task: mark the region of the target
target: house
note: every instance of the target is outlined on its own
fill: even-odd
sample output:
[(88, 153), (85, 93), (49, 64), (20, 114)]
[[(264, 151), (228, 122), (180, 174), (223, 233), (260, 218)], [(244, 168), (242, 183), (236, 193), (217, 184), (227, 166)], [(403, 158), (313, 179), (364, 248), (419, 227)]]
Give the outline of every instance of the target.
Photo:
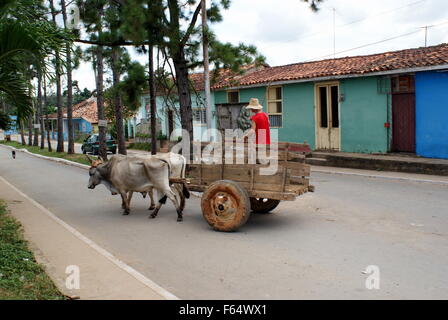
[[(191, 87), (191, 97), (193, 117), (193, 139), (196, 141), (203, 141), (207, 139), (206, 131), (207, 129), (206, 121), (204, 73), (194, 73), (189, 76)], [(171, 97), (166, 96), (163, 89), (158, 89), (156, 93), (156, 100), (157, 108), (156, 115), (158, 123), (158, 127), (164, 136), (170, 137), (173, 131), (181, 128), (179, 109), (179, 103), (174, 93)], [(150, 101), (149, 92), (146, 92), (141, 98), (141, 106), (136, 115), (132, 118), (126, 121), (128, 137), (134, 137), (138, 131), (138, 127), (150, 123)], [(209, 73), (213, 83), (234, 83), (243, 75), (228, 69), (222, 69), (217, 74), (212, 71)], [(212, 129), (216, 129), (217, 125), (216, 108), (215, 109), (214, 91), (211, 92), (212, 125)], [(241, 68), (244, 74), (249, 74), (255, 71), (269, 67), (266, 65), (257, 66), (253, 65), (248, 65)], [(177, 140), (178, 136), (176, 134), (180, 131), (176, 131), (172, 140)]]
[(279, 141), (308, 142), (314, 150), (331, 150), (347, 152), (367, 153), (407, 152), (426, 157), (448, 158), (448, 43), (436, 46), (404, 50), (368, 55), (307, 62), (263, 69), (239, 77), (237, 85), (226, 82), (216, 83), (213, 87), (215, 103), (248, 102), (251, 97), (257, 97), (269, 115), (271, 126), (278, 130)]
[[(82, 135), (89, 134), (94, 132), (98, 132), (98, 119), (96, 97), (90, 97), (90, 98), (79, 103), (73, 106), (73, 122), (75, 139)], [(49, 123), (45, 126), (50, 129), (50, 132), (52, 139), (57, 139), (57, 113), (49, 114)], [(63, 108), (63, 130), (64, 140), (68, 140), (68, 131), (67, 108)]]
[(10, 121), (10, 126), (9, 130), (4, 131), (4, 135), (10, 135), (17, 134), (18, 132), (17, 116), (15, 115), (9, 115)]
[[(448, 158), (448, 44), (410, 49), (367, 55), (298, 63), (273, 67), (248, 68), (244, 74), (236, 74), (225, 70), (212, 84), (213, 127), (216, 127), (216, 108), (221, 106), (240, 106), (249, 102), (250, 98), (258, 98), (269, 116), (272, 130), (277, 130), (279, 141), (307, 142), (313, 150), (328, 150), (358, 153), (374, 153), (405, 152), (425, 157)], [(192, 106), (194, 114), (194, 140), (200, 140), (205, 127), (205, 112), (203, 101), (203, 74), (197, 73), (190, 76), (193, 85)], [(157, 115), (161, 120), (163, 133), (171, 132), (172, 127), (180, 127), (178, 119), (172, 120), (179, 104), (168, 107), (164, 95), (157, 95)], [(149, 119), (149, 98), (146, 94), (142, 99), (142, 107), (134, 120)]]

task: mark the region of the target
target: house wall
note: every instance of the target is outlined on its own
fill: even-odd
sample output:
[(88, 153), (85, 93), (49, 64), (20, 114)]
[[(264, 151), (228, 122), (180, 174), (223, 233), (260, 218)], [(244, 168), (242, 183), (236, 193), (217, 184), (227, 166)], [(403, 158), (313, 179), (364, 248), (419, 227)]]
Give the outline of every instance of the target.
[(340, 93), (344, 94), (344, 101), (340, 102), (341, 151), (345, 152), (364, 153), (384, 153), (388, 152), (388, 129), (383, 125), (388, 121), (389, 103), (389, 99), (387, 94), (378, 92), (378, 77), (363, 77), (361, 78), (353, 78), (340, 81)]
[(416, 154), (425, 157), (444, 158), (448, 160), (448, 72), (420, 72), (415, 75), (416, 93)]
[[(368, 153), (375, 152), (384, 153), (388, 152), (388, 129), (383, 126), (387, 119), (389, 99), (387, 94), (379, 93), (378, 88), (377, 77), (364, 77), (343, 80), (339, 82), (341, 91), (345, 96), (345, 100), (340, 103), (341, 135), (341, 151), (347, 152)], [(315, 119), (314, 83), (310, 82), (283, 85), (283, 127), (278, 129), (278, 141), (303, 142), (308, 143), (312, 149), (315, 149), (316, 130)], [(266, 87), (240, 89), (240, 102), (247, 102), (252, 98), (258, 98), (266, 112)], [(215, 92), (215, 103), (226, 103), (228, 98), (225, 90)]]
[[(168, 108), (163, 97), (159, 96), (156, 99), (157, 108), (156, 115), (161, 124), (161, 130), (163, 134), (167, 135), (168, 131), (168, 125), (167, 112)], [(134, 127), (134, 133), (136, 125), (144, 119), (148, 119), (148, 113), (145, 106), (149, 103), (149, 95), (148, 94), (141, 96), (141, 105), (135, 119), (128, 119), (128, 125)], [(193, 121), (193, 135), (194, 140), (199, 140), (204, 139), (207, 126), (199, 122)], [(192, 108), (196, 108), (203, 107), (203, 103), (205, 99), (205, 93), (203, 91), (196, 93), (192, 93), (191, 99), (192, 103)], [(214, 95), (212, 91), (211, 95), (212, 117), (212, 128), (216, 128), (216, 119), (214, 115), (215, 105)], [(181, 121), (175, 115), (174, 120), (174, 129), (181, 129)], [(175, 108), (179, 109), (179, 104), (175, 103)], [(130, 127), (128, 127), (128, 134), (130, 135), (131, 131)]]

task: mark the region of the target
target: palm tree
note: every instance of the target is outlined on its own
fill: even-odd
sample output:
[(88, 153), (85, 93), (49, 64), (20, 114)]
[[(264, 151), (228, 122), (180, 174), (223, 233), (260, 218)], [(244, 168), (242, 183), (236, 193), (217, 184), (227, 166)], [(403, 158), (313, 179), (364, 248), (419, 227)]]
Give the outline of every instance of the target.
[(29, 89), (31, 80), (26, 71), (32, 67), (46, 77), (51, 77), (49, 66), (45, 59), (56, 50), (66, 53), (63, 47), (64, 39), (68, 39), (67, 34), (46, 20), (45, 9), (38, 0), (2, 0), (0, 4), (0, 93), (7, 103), (15, 107), (19, 123), (23, 125), (33, 114), (32, 93)]

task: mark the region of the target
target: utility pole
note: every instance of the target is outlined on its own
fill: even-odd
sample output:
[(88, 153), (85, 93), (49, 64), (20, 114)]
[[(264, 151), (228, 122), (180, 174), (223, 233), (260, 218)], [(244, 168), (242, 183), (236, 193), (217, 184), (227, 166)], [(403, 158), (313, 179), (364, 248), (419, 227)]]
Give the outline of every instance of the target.
[(206, 118), (207, 128), (208, 129), (207, 140), (210, 141), (211, 139), (210, 131), (212, 123), (211, 99), (210, 86), (209, 58), (209, 53), (208, 48), (209, 48), (207, 31), (208, 33), (207, 23), (206, 0), (201, 0), (202, 20), (202, 25), (203, 47), (204, 71), (205, 95)]
[(427, 42), (428, 28), (433, 27), (433, 25), (429, 25), (431, 26), (428, 26), (420, 27), (425, 30), (425, 47), (427, 47)]

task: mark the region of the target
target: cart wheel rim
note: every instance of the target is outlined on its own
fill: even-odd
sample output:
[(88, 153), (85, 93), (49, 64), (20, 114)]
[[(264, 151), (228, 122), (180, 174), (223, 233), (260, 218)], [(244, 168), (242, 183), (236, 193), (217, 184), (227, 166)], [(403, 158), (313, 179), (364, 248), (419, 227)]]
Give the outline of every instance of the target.
[(226, 192), (217, 192), (211, 201), (213, 210), (215, 215), (221, 219), (219, 220), (232, 220), (238, 208), (238, 203), (236, 199), (230, 194)]

